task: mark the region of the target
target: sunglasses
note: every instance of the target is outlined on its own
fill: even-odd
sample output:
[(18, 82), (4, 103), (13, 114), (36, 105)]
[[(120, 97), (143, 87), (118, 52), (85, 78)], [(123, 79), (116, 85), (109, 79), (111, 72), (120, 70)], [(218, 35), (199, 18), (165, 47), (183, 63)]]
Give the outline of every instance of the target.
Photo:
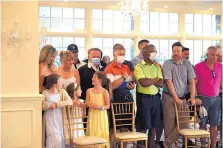
[(213, 70), (211, 70), (213, 79), (216, 77), (215, 71)]

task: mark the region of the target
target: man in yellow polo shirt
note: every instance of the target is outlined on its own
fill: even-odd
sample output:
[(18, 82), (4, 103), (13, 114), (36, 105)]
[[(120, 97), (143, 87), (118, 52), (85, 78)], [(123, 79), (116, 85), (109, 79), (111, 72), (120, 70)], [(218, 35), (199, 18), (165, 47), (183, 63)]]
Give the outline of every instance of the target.
[(154, 144), (155, 133), (155, 129), (158, 124), (159, 124), (160, 116), (160, 100), (159, 87), (163, 87), (163, 79), (161, 70), (160, 66), (156, 63), (154, 61), (157, 52), (154, 45), (150, 44), (150, 45), (145, 46), (142, 51), (142, 54), (144, 58), (140, 63), (136, 65), (134, 72), (135, 77), (138, 84), (138, 91), (137, 89), (139, 96), (139, 104), (137, 109), (137, 113), (139, 121), (138, 120), (141, 133), (142, 132), (146, 132), (148, 129), (148, 144), (149, 142), (148, 148), (152, 148)]

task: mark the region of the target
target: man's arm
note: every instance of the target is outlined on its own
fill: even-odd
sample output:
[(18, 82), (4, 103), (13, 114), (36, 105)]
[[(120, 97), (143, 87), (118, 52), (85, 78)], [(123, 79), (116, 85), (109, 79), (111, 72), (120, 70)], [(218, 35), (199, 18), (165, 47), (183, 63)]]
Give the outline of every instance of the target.
[(183, 101), (179, 99), (174, 88), (174, 86), (172, 82), (172, 80), (166, 80), (166, 83), (168, 88), (170, 92), (170, 93), (174, 99), (175, 101), (176, 102), (180, 104), (184, 103), (183, 102)]
[(159, 80), (159, 81), (154, 84), (156, 87), (163, 87), (163, 78), (161, 68), (162, 67), (158, 64), (156, 64), (158, 72), (157, 78), (158, 76)]

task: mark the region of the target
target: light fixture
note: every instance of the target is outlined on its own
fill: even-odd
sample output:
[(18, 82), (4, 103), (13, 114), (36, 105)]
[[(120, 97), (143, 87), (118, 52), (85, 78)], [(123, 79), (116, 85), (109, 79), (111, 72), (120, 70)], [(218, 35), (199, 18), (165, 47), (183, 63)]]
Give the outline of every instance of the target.
[(16, 47), (16, 48), (19, 46), (16, 46), (26, 41), (31, 39), (30, 25), (28, 23), (27, 28), (27, 30), (25, 31), (22, 30), (20, 26), (20, 24), (18, 20), (18, 19), (17, 15), (13, 24), (13, 28), (12, 28), (8, 31), (6, 31), (3, 27), (2, 36), (2, 40), (6, 42), (8, 45), (12, 45)]
[(148, 14), (149, 7), (148, 4), (148, 0), (121, 0), (121, 8), (120, 8), (122, 12), (125, 16), (129, 16), (133, 19), (137, 16), (143, 16)]
[(209, 8), (210, 11), (214, 9), (210, 8)]
[(45, 25), (45, 16), (43, 16), (43, 23), (41, 28), (40, 26), (39, 33), (39, 42), (41, 48), (43, 46), (46, 45), (48, 39), (47, 38), (47, 32), (48, 34), (47, 27)]
[(168, 8), (167, 4), (165, 7), (164, 5), (164, 8)]

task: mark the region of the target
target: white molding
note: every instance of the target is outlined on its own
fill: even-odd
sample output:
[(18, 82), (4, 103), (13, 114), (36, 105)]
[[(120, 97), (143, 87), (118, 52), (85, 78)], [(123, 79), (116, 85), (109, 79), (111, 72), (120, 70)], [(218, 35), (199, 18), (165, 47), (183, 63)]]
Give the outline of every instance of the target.
[(0, 94), (0, 100), (3, 101), (7, 101), (5, 102), (10, 101), (18, 102), (25, 101), (42, 101), (44, 97), (43, 95), (39, 94)]

